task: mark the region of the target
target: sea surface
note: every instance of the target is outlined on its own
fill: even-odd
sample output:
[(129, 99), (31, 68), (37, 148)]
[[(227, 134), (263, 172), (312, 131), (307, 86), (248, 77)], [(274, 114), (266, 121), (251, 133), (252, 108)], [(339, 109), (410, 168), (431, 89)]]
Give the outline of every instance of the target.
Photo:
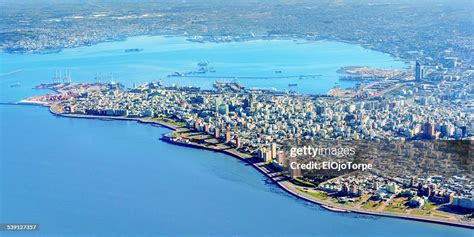
[[(55, 117), (45, 107), (1, 104), (0, 109), (0, 223), (35, 223), (40, 225), (40, 231), (19, 233), (1, 232), (0, 236), (395, 236), (472, 236), (472, 230), (462, 228), (398, 219), (327, 211), (318, 206), (296, 198), (282, 191), (256, 170), (235, 158), (218, 153), (171, 145), (158, 140), (168, 129), (127, 121), (112, 121)], [(334, 42), (312, 42), (284, 40), (229, 43), (192, 43), (180, 38), (152, 37), (137, 37), (121, 42), (102, 43), (98, 45), (65, 50), (59, 53), (39, 55), (31, 54), (15, 55), (0, 53), (0, 74), (21, 70), (15, 73), (0, 76), (0, 103), (13, 102), (29, 96), (49, 92), (31, 89), (36, 84), (50, 82), (55, 70), (70, 70), (74, 81), (93, 82), (96, 73), (113, 74), (113, 80), (129, 86), (153, 80), (160, 80), (165, 84), (190, 84), (210, 89), (215, 78), (167, 78), (168, 73), (196, 70), (198, 61), (207, 61), (216, 70), (215, 75), (228, 76), (275, 76), (275, 70), (281, 70), (283, 75), (321, 74), (317, 79), (237, 79), (247, 87), (287, 89), (287, 83), (298, 83), (297, 89), (302, 93), (322, 94), (335, 85), (339, 74), (335, 72), (340, 66), (363, 65), (391, 68), (404, 68), (408, 66), (383, 53), (367, 50), (356, 45)], [(142, 52), (124, 53), (126, 48), (144, 48)], [(351, 86), (351, 83), (339, 83), (340, 86)], [(20, 82), (19, 88), (9, 86)]]

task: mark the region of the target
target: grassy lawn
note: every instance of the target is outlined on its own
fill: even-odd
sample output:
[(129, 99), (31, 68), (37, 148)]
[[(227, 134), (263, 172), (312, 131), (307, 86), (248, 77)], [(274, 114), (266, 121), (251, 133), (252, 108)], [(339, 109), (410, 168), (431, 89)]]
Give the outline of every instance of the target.
[(385, 207), (384, 211), (394, 212), (405, 213), (406, 211), (406, 209), (404, 208), (402, 208), (394, 206), (388, 205), (389, 206)]
[(446, 219), (449, 219), (449, 217), (443, 215), (433, 214), (434, 218), (435, 217)]
[(423, 210), (430, 211), (434, 209), (435, 208), (437, 207), (431, 202), (429, 202), (425, 204), (422, 208)]
[(394, 203), (394, 207), (395, 206), (399, 205), (404, 206), (405, 204), (408, 200), (406, 198), (400, 197), (399, 198), (395, 198), (391, 201)]
[(211, 139), (207, 139), (206, 142), (213, 143), (219, 143), (219, 140), (218, 140), (214, 138), (209, 138)]
[(343, 204), (343, 205), (353, 207), (355, 206), (355, 203), (351, 202), (346, 202), (344, 203)]
[(420, 209), (415, 209), (411, 211), (411, 214), (417, 215), (428, 216), (430, 215), (427, 213), (428, 212)]
[(296, 184), (303, 186), (312, 187), (317, 187), (312, 183), (298, 178), (294, 178), (292, 181)]
[(377, 209), (380, 205), (381, 203), (377, 201), (369, 200), (367, 200), (367, 201), (364, 205), (360, 206), (364, 209)]
[(355, 198), (355, 203), (359, 203), (367, 199), (370, 195), (369, 194), (365, 194), (360, 197), (356, 199)]
[(183, 122), (178, 122), (174, 120), (168, 118), (162, 117), (157, 117), (152, 119), (158, 121), (168, 123), (175, 126), (179, 127), (184, 126), (187, 124)]
[(298, 189), (298, 190), (310, 195), (311, 196), (319, 199), (326, 200), (331, 198), (331, 197), (324, 193), (320, 192), (308, 192), (310, 191), (303, 189), (305, 188), (297, 187), (295, 188)]

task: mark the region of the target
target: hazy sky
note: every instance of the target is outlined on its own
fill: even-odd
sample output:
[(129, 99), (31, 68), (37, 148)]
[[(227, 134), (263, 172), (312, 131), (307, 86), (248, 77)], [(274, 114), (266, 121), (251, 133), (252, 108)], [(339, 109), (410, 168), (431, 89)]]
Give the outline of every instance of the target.
[(0, 0), (1, 3), (16, 3), (20, 4), (43, 3), (70, 3), (105, 2), (166, 2), (178, 2), (197, 3), (204, 2), (227, 3), (241, 3), (245, 2), (249, 3), (258, 2), (265, 2), (269, 3), (273, 2), (277, 3), (288, 2), (298, 2), (311, 3), (332, 2), (355, 3), (365, 3), (363, 2), (372, 3), (402, 3), (406, 4), (413, 3), (439, 3), (443, 2), (448, 3), (457, 2), (461, 2), (469, 4), (474, 4), (474, 1), (470, 0), (224, 0), (226, 1), (220, 0)]

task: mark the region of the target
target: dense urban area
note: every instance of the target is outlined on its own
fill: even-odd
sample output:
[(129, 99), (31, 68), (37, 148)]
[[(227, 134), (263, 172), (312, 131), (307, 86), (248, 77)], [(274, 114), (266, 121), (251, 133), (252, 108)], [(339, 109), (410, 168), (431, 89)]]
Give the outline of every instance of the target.
[[(348, 206), (371, 210), (399, 212), (470, 223), (472, 218), (474, 183), (472, 179), (472, 139), (474, 128), (472, 109), (472, 77), (439, 77), (437, 73), (425, 74), (425, 69), (418, 62), (414, 71), (388, 74), (394, 77), (362, 83), (358, 87), (345, 90), (337, 87), (326, 95), (300, 95), (290, 91), (278, 91), (259, 89), (247, 89), (235, 82), (215, 82), (214, 89), (206, 90), (191, 86), (166, 86), (157, 81), (126, 89), (121, 84), (113, 82), (107, 83), (78, 84), (70, 83), (70, 78), (54, 78), (55, 83), (38, 85), (39, 89), (47, 88), (58, 92), (28, 99), (27, 103), (46, 103), (55, 113), (69, 116), (140, 119), (145, 118), (171, 123), (173, 127), (180, 127), (184, 129), (166, 138), (177, 143), (217, 147), (223, 144), (241, 154), (247, 154), (258, 159), (302, 187), (301, 191)], [(360, 175), (357, 170), (340, 175), (335, 172), (322, 176), (306, 176), (300, 166), (291, 166), (292, 159), (285, 148), (287, 141), (309, 140), (313, 142), (334, 141), (349, 141), (352, 145), (359, 141), (371, 141), (389, 145), (378, 147), (370, 162), (375, 168)], [(437, 145), (434, 141), (461, 142), (460, 151), (450, 152), (456, 143), (446, 146)], [(364, 147), (364, 154), (370, 154), (369, 149)], [(302, 165), (305, 160), (294, 161)]]

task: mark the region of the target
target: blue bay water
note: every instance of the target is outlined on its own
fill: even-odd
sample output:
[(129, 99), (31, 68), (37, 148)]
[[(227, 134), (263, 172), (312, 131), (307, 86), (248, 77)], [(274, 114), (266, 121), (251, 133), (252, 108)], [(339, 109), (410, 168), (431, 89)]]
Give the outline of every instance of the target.
[[(75, 82), (94, 82), (96, 73), (101, 73), (103, 80), (108, 82), (111, 74), (115, 81), (123, 83), (128, 86), (156, 80), (166, 85), (177, 84), (199, 86), (203, 88), (211, 88), (215, 78), (168, 78), (167, 75), (177, 72), (198, 71), (198, 63), (202, 61), (208, 61), (210, 67), (214, 67), (215, 73), (207, 73), (206, 76), (240, 76), (263, 77), (310, 75), (321, 75), (315, 78), (265, 79), (238, 79), (237, 81), (250, 88), (275, 88), (281, 90), (288, 89), (288, 84), (298, 83), (297, 87), (293, 89), (303, 93), (324, 94), (338, 83), (343, 87), (353, 86), (354, 82), (338, 82), (339, 74), (335, 71), (344, 66), (371, 66), (387, 68), (403, 68), (408, 66), (404, 63), (395, 60), (386, 54), (365, 49), (360, 46), (336, 42), (321, 41), (315, 42), (283, 40), (266, 41), (262, 40), (245, 42), (223, 43), (191, 43), (182, 38), (148, 37), (135, 37), (127, 41), (104, 43), (90, 47), (83, 47), (65, 50), (59, 53), (42, 55), (36, 54), (21, 55), (0, 53), (0, 74), (21, 70), (17, 73), (1, 77), (0, 88), (4, 92), (0, 96), (0, 102), (18, 100), (32, 93), (30, 88), (41, 82), (46, 83), (51, 82), (56, 70), (70, 70)], [(123, 51), (129, 48), (144, 48), (142, 52), (127, 53)], [(12, 89), (8, 86), (18, 82), (23, 86)]]
[[(405, 220), (325, 211), (317, 206), (295, 198), (283, 192), (257, 171), (238, 160), (222, 154), (171, 145), (157, 139), (169, 130), (135, 122), (64, 118), (52, 116), (45, 107), (29, 106), (0, 105), (0, 223), (40, 223), (40, 231), (32, 233), (0, 233), (4, 236), (414, 236), (472, 236), (471, 230), (460, 228)], [(191, 43), (178, 38), (140, 37), (123, 42), (106, 43), (87, 48), (70, 49), (57, 54), (37, 55), (19, 55), (1, 54), (0, 74), (21, 69), (19, 73), (0, 77), (0, 102), (16, 101), (28, 96), (47, 92), (30, 89), (36, 84), (49, 81), (56, 68), (70, 68), (76, 81), (91, 81), (96, 72), (113, 72), (115, 80), (128, 84), (161, 78), (174, 71), (195, 70), (197, 61), (208, 60), (220, 75), (273, 75), (275, 69), (290, 74), (318, 74), (327, 75), (320, 81), (305, 81), (307, 87), (300, 87), (303, 93), (324, 93), (326, 83), (333, 87), (338, 67), (352, 65), (368, 65), (386, 67), (405, 67), (403, 63), (395, 61), (385, 54), (366, 50), (357, 46), (332, 42), (300, 43), (289, 41), (263, 41), (223, 44), (207, 44)], [(270, 80), (241, 80), (245, 86), (286, 88), (285, 82)], [(163, 79), (164, 83), (189, 83), (209, 88), (214, 80), (198, 79), (191, 81)], [(123, 53), (124, 48), (145, 48), (141, 53)], [(10, 88), (10, 84), (21, 80), (21, 87)]]

